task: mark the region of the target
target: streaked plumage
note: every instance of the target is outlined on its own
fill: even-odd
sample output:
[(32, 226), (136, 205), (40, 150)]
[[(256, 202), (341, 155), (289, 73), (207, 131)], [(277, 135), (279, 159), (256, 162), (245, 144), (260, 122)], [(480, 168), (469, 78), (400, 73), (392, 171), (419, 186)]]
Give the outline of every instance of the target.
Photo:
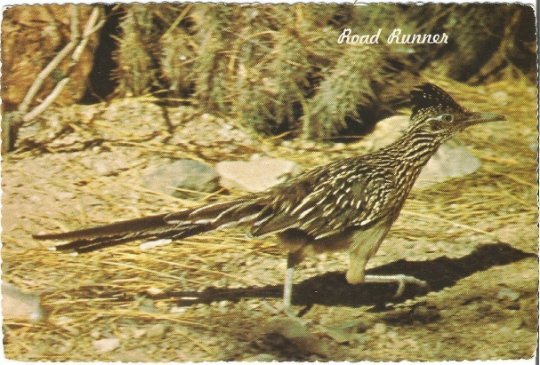
[(275, 233), (289, 250), (288, 269), (285, 286), (285, 305), (290, 305), (293, 268), (308, 251), (320, 252), (328, 250), (349, 249), (350, 263), (346, 278), (350, 283), (399, 281), (401, 291), (405, 282), (423, 284), (416, 279), (398, 276), (388, 278), (376, 276), (364, 276), (365, 266), (370, 258), (374, 255), (399, 213), (412, 187), (422, 168), (442, 144), (456, 133), (473, 124), (504, 119), (498, 115), (473, 113), (463, 108), (441, 89), (431, 84), (424, 84), (411, 91), (412, 114), (409, 128), (403, 136), (393, 143), (371, 154), (344, 159), (310, 170), (287, 182), (261, 193), (252, 194), (233, 201), (216, 203), (193, 209), (185, 209), (174, 213), (151, 216), (88, 229), (64, 233), (39, 235), (34, 236), (39, 239), (71, 240), (71, 242), (57, 246), (57, 250), (83, 253), (139, 239), (152, 240), (168, 238), (177, 240), (234, 224), (246, 225), (254, 237)]

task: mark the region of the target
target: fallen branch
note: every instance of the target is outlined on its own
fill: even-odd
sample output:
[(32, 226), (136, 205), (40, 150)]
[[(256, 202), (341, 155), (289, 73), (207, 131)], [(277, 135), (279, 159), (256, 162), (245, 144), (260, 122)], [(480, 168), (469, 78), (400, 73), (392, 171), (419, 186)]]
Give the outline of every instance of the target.
[(47, 78), (58, 66), (62, 61), (75, 47), (79, 37), (78, 22), (78, 13), (76, 5), (70, 5), (71, 29), (70, 41), (51, 61), (37, 76), (18, 108), (19, 112), (26, 114), (28, 111), (30, 104), (33, 100)]
[[(81, 38), (79, 35), (78, 28), (78, 15), (75, 5), (71, 5), (72, 13), (72, 33), (70, 43), (66, 46), (68, 53), (74, 48), (67, 74), (55, 87), (47, 97), (37, 106), (31, 111), (27, 113), (23, 116), (23, 122), (28, 122), (47, 109), (63, 90), (70, 80), (70, 75), (74, 67), (80, 59), (83, 51), (87, 44), (89, 37), (103, 26), (104, 20), (98, 23), (99, 13), (99, 9), (94, 7), (85, 27)], [(38, 89), (44, 80), (57, 66), (65, 56), (58, 54), (45, 69), (49, 73), (42, 72), (35, 81), (39, 81)], [(75, 23), (77, 27), (73, 26)]]

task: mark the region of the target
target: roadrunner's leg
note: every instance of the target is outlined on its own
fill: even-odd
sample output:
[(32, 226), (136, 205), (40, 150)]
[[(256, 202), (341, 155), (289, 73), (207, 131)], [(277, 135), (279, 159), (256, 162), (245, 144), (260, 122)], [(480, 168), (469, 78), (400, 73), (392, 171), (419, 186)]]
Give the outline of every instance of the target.
[(294, 272), (295, 266), (302, 261), (302, 255), (300, 251), (290, 252), (287, 257), (287, 266), (284, 285), (283, 302), (284, 308), (287, 312), (290, 308), (292, 300), (292, 293)]
[(365, 268), (368, 261), (375, 253), (378, 249), (388, 231), (390, 226), (383, 223), (381, 226), (376, 226), (371, 229), (360, 233), (355, 239), (349, 252), (350, 258), (349, 268), (346, 274), (347, 282), (351, 284), (374, 283), (396, 283), (398, 287), (394, 297), (400, 297), (404, 292), (406, 284), (413, 284), (422, 287), (426, 287), (428, 283), (414, 277), (401, 274), (393, 275), (365, 275)]
[(403, 293), (405, 289), (406, 284), (413, 284), (418, 286), (424, 288), (428, 286), (427, 282), (421, 280), (414, 277), (401, 274), (395, 275), (366, 275), (364, 281), (366, 283), (396, 283), (398, 286), (397, 290), (394, 296), (396, 298), (400, 297)]

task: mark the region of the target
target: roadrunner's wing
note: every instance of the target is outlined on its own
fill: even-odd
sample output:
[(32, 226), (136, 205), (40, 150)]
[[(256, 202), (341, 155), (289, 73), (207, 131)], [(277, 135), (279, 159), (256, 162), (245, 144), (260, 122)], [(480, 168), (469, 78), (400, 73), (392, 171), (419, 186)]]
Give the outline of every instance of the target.
[(365, 163), (362, 158), (356, 158), (357, 162), (351, 163), (350, 158), (327, 166), (322, 169), (316, 169), (307, 174), (279, 187), (272, 191), (272, 199), (259, 217), (252, 227), (252, 234), (256, 236), (292, 229), (301, 230), (315, 239), (327, 237), (353, 226), (368, 226), (386, 216), (387, 209), (393, 200), (394, 180), (391, 170), (377, 167), (378, 174), (373, 174), (373, 168)]

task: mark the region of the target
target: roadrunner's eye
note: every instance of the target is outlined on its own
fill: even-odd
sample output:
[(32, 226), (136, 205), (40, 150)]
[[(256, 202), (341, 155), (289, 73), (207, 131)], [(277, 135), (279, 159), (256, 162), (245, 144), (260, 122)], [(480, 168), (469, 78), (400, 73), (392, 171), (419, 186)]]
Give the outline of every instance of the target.
[(441, 120), (446, 123), (450, 123), (453, 122), (454, 118), (453, 115), (449, 114), (444, 114), (441, 116)]

